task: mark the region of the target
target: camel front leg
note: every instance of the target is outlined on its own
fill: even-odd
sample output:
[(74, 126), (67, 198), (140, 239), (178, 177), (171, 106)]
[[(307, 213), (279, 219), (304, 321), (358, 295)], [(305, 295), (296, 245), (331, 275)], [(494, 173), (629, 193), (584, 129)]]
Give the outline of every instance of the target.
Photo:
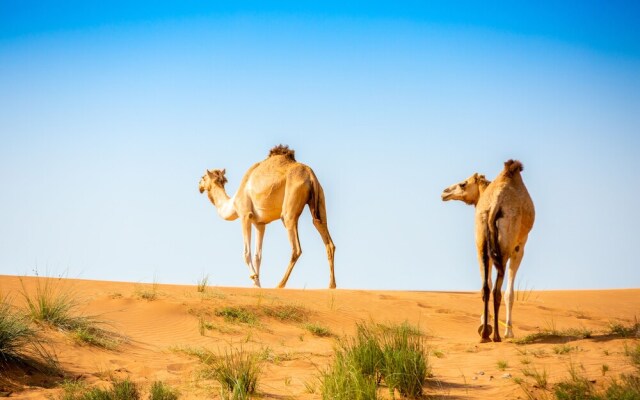
[(289, 239), (292, 247), (292, 253), (290, 261), (286, 272), (280, 283), (278, 284), (278, 288), (283, 288), (285, 287), (293, 268), (296, 262), (300, 256), (302, 252), (301, 247), (299, 242), (298, 229), (298, 222), (297, 218), (293, 219), (284, 219), (284, 223), (286, 228), (288, 232)]
[(251, 220), (247, 217), (242, 217), (242, 230), (244, 242), (244, 247), (243, 254), (245, 262), (249, 269), (250, 275), (250, 279), (254, 280), (254, 287), (260, 287), (259, 279), (258, 278), (258, 274), (253, 265), (251, 257)]
[(259, 276), (261, 263), (263, 239), (265, 231), (265, 224), (255, 224), (256, 236), (256, 240), (254, 254), (253, 265), (255, 269), (256, 273), (256, 277), (255, 281), (257, 282), (257, 286), (260, 286)]
[(512, 311), (514, 300), (514, 286), (515, 278), (524, 254), (524, 245), (521, 245), (510, 258), (507, 274), (507, 287), (505, 295), (506, 311), (506, 319), (505, 338), (514, 338), (512, 326)]

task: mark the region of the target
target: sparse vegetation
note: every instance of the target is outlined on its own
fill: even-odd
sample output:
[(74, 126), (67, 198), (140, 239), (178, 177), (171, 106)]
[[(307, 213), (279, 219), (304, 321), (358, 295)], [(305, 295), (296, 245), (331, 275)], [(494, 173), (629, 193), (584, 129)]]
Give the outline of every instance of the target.
[(258, 323), (258, 318), (255, 312), (245, 307), (232, 307), (230, 306), (221, 308), (215, 311), (215, 315), (218, 316), (223, 317), (226, 322), (241, 323), (250, 325), (254, 325)]
[(561, 339), (568, 340), (573, 340), (591, 338), (592, 334), (591, 330), (584, 328), (574, 328), (563, 330), (559, 330), (554, 328), (550, 328), (531, 334), (527, 335), (521, 338), (512, 340), (512, 342), (519, 345), (523, 345)]
[(635, 322), (629, 325), (624, 325), (620, 323), (614, 322), (609, 323), (609, 333), (612, 335), (624, 337), (636, 337), (636, 338), (640, 337), (640, 321), (636, 318)]
[(522, 370), (522, 372), (525, 377), (529, 377), (533, 378), (538, 388), (546, 389), (548, 384), (548, 374), (546, 369), (539, 371), (535, 368), (527, 368)]
[(207, 274), (205, 275), (203, 275), (197, 282), (197, 292), (202, 293), (204, 293), (205, 292), (208, 285), (209, 275)]
[(59, 400), (138, 400), (141, 398), (138, 386), (128, 378), (121, 380), (116, 380), (112, 383), (112, 387), (107, 389), (94, 388), (88, 389), (84, 383), (80, 382), (68, 382), (63, 385), (63, 392)]
[(577, 351), (577, 347), (574, 347), (567, 344), (563, 344), (563, 345), (554, 346), (553, 349), (554, 353), (560, 355), (567, 354), (573, 351)]
[(314, 335), (320, 337), (328, 337), (333, 335), (330, 330), (326, 327), (317, 323), (305, 323), (303, 326), (305, 329)]
[(150, 286), (146, 285), (142, 287), (137, 287), (136, 294), (138, 297), (148, 301), (153, 301), (157, 299), (159, 295), (159, 285), (154, 276), (154, 279)]
[(177, 391), (161, 381), (155, 381), (151, 387), (149, 396), (149, 400), (178, 400), (178, 395)]
[(277, 305), (279, 306), (264, 307), (264, 312), (266, 316), (272, 317), (284, 322), (294, 322), (299, 323), (307, 320), (309, 312), (305, 308), (301, 306), (295, 305)]
[(508, 367), (508, 362), (505, 360), (500, 360), (498, 361), (497, 362), (497, 366), (499, 370), (503, 371), (507, 369)]
[(30, 366), (45, 372), (51, 372), (57, 369), (57, 361), (54, 355), (45, 348), (42, 341), (38, 336), (36, 331), (30, 327), (27, 319), (16, 312), (7, 297), (0, 297), (0, 368), (4, 364), (14, 364)]
[(22, 289), (21, 294), (25, 301), (27, 308), (27, 314), (32, 321), (49, 325), (70, 333), (77, 342), (112, 350), (125, 340), (123, 336), (111, 331), (102, 328), (98, 325), (105, 323), (92, 316), (78, 315), (78, 306), (77, 295), (71, 290), (63, 286), (60, 282), (60, 278), (39, 278), (36, 283), (35, 292), (28, 292), (23, 281), (21, 280)]

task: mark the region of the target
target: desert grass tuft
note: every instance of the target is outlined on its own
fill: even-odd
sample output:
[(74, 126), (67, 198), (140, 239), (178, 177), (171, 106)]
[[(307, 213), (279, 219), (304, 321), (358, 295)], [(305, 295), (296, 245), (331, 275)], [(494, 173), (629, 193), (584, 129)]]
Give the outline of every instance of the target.
[(415, 334), (416, 330), (407, 324), (392, 326), (386, 326), (366, 324), (358, 324), (356, 337), (346, 338), (340, 341), (333, 364), (326, 370), (322, 372), (319, 380), (323, 399), (377, 399), (377, 387), (383, 380), (391, 393), (398, 392), (405, 397), (416, 398), (421, 396), (423, 386), (430, 371), (427, 361), (427, 354), (422, 336)]
[(251, 325), (256, 325), (258, 322), (258, 317), (255, 312), (248, 308), (244, 307), (234, 307), (228, 306), (216, 310), (215, 313), (216, 316), (223, 317), (226, 322), (241, 323)]
[(34, 292), (28, 292), (23, 281), (21, 279), (21, 294), (25, 301), (27, 309), (27, 315), (32, 321), (49, 325), (71, 334), (77, 342), (112, 350), (127, 339), (123, 336), (99, 326), (105, 323), (94, 316), (79, 315), (78, 310), (79, 306), (76, 293), (63, 285), (60, 278), (38, 278)]
[(209, 277), (208, 273), (207, 275), (203, 275), (197, 282), (197, 292), (202, 293), (204, 293), (205, 292), (208, 285)]
[(640, 338), (640, 321), (636, 318), (634, 323), (628, 325), (624, 325), (620, 323), (616, 323), (612, 322), (609, 325), (609, 333), (612, 335), (619, 336), (627, 338), (633, 337)]
[(277, 306), (264, 307), (264, 314), (270, 317), (275, 318), (283, 322), (291, 322), (300, 323), (306, 321), (308, 318), (309, 311), (302, 306), (294, 305), (279, 305)]
[(322, 337), (328, 337), (333, 336), (333, 334), (330, 330), (329, 328), (318, 323), (305, 323), (302, 327), (311, 333), (315, 336)]
[(28, 320), (14, 309), (9, 298), (2, 296), (0, 299), (0, 367), (7, 364), (15, 364), (23, 366), (28, 366), (47, 373), (54, 373), (58, 371), (57, 359), (53, 353), (46, 349), (36, 330), (31, 327)]
[(249, 399), (256, 392), (258, 384), (260, 369), (260, 362), (259, 358), (256, 354), (245, 352), (242, 348), (236, 349), (232, 348), (223, 355), (214, 359), (210, 365), (212, 377), (221, 384), (221, 398), (226, 399), (240, 400)]
[(177, 391), (161, 381), (155, 381), (151, 387), (149, 396), (149, 400), (178, 400), (178, 395)]
[(63, 385), (63, 392), (59, 399), (62, 400), (139, 400), (141, 397), (138, 386), (128, 378), (121, 380), (117, 380), (113, 382), (111, 387), (107, 389), (95, 388), (88, 389), (85, 384), (80, 382), (68, 382)]

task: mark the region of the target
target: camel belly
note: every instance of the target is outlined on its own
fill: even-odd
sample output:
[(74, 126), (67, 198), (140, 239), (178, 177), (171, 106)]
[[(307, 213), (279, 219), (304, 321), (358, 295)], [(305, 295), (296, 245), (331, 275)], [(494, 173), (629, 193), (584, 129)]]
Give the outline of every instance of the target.
[(247, 189), (251, 200), (252, 210), (254, 214), (254, 221), (260, 223), (268, 223), (280, 218), (282, 214), (282, 206), (284, 198), (284, 185), (276, 179), (269, 182), (248, 182)]

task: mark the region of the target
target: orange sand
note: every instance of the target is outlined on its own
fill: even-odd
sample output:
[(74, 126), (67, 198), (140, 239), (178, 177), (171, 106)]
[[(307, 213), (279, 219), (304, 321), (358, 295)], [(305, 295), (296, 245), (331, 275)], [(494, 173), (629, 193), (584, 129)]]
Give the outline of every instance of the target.
[[(97, 315), (113, 329), (131, 339), (114, 350), (105, 350), (77, 343), (67, 335), (48, 328), (46, 332), (68, 376), (86, 381), (90, 385), (108, 385), (109, 376), (129, 377), (147, 388), (154, 380), (161, 380), (179, 389), (183, 399), (220, 398), (217, 382), (199, 377), (200, 361), (174, 349), (204, 347), (216, 352), (223, 352), (232, 346), (271, 355), (263, 363), (259, 384), (260, 397), (266, 399), (320, 399), (319, 391), (310, 394), (308, 388), (317, 382), (318, 372), (330, 363), (336, 338), (354, 333), (357, 322), (401, 323), (405, 321), (417, 326), (427, 334), (433, 377), (425, 388), (425, 393), (452, 399), (500, 399), (525, 398), (524, 392), (510, 377), (523, 377), (522, 369), (534, 367), (548, 372), (550, 385), (567, 377), (570, 363), (584, 367), (583, 373), (599, 383), (632, 369), (624, 354), (625, 344), (635, 345), (635, 339), (614, 338), (603, 334), (613, 321), (629, 326), (640, 313), (640, 289), (589, 291), (537, 291), (520, 293), (514, 307), (514, 331), (517, 338), (544, 329), (586, 328), (593, 331), (594, 338), (567, 342), (573, 348), (568, 354), (556, 354), (554, 350), (563, 340), (523, 346), (508, 342), (480, 344), (477, 330), (482, 304), (478, 293), (458, 292), (409, 292), (397, 291), (264, 289), (209, 287), (204, 294), (198, 293), (195, 286), (157, 285), (158, 298), (150, 302), (139, 297), (139, 292), (152, 289), (150, 284), (63, 279), (52, 282), (71, 291), (82, 304), (78, 311), (88, 315)], [(309, 321), (326, 326), (336, 335), (332, 338), (315, 337), (296, 322), (285, 322), (263, 315), (255, 326), (232, 324), (213, 314), (218, 307), (244, 305), (257, 309), (277, 305), (297, 305), (307, 309)], [(12, 377), (12, 397), (33, 399), (56, 395), (60, 389), (35, 386), (33, 377)], [(19, 277), (0, 275), (0, 293), (11, 296), (18, 306), (21, 302)], [(198, 313), (217, 327), (200, 336)], [(38, 278), (23, 278), (27, 290), (33, 290)], [(508, 367), (503, 371), (498, 368), (498, 361), (507, 361)], [(610, 367), (606, 377), (601, 376), (603, 363)], [(526, 366), (521, 362), (526, 358), (532, 363)]]

